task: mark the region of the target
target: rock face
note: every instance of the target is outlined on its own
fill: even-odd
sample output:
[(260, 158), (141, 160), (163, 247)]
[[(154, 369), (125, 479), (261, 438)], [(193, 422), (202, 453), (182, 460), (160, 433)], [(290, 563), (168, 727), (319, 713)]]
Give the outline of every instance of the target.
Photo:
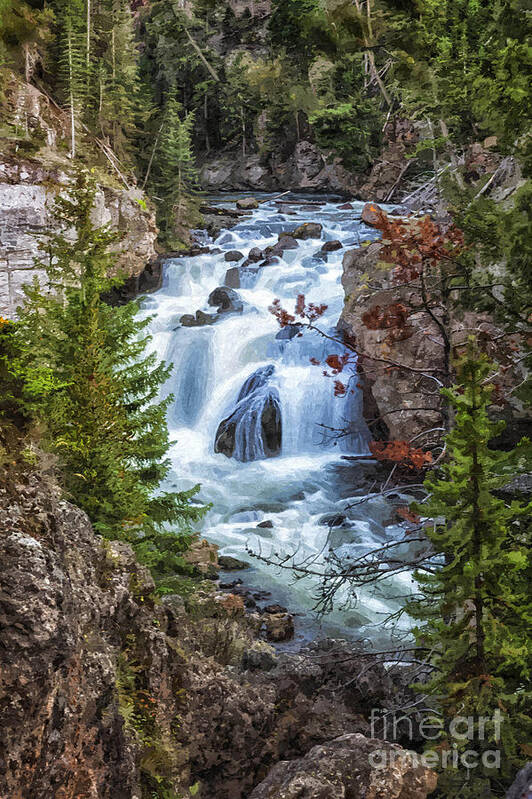
[[(45, 168), (38, 161), (29, 159), (15, 162), (0, 160), (0, 315), (12, 318), (23, 298), (22, 285), (32, 281), (35, 276), (44, 284), (46, 273), (34, 267), (34, 258), (39, 255), (39, 235), (49, 230), (52, 223), (48, 207), (56, 192), (67, 184), (68, 177), (56, 168)], [(144, 192), (134, 189), (128, 191), (102, 186), (97, 194), (94, 221), (96, 225), (110, 224), (125, 235), (116, 248), (118, 253), (117, 271), (124, 271), (128, 277), (140, 275), (148, 263), (156, 260), (155, 242), (157, 235), (154, 212), (146, 205)]]
[[(0, 795), (34, 799), (96, 797), (140, 797), (140, 745), (121, 714), (124, 706), (118, 685), (118, 659), (121, 651), (124, 665), (128, 657), (135, 660), (145, 680), (147, 694), (157, 698), (155, 714), (161, 736), (170, 735), (170, 722), (177, 710), (176, 692), (183, 666), (166, 644), (166, 614), (153, 600), (153, 583), (148, 573), (135, 560), (129, 547), (121, 543), (105, 544), (96, 537), (85, 514), (34, 483), (17, 486), (18, 496), (10, 502), (0, 496), (0, 557), (2, 564), (0, 603), (0, 694), (1, 710), (0, 755)], [(161, 697), (168, 699), (164, 712)]]
[(296, 143), (291, 155), (272, 154), (267, 160), (257, 154), (253, 154), (244, 159), (233, 152), (227, 152), (205, 159), (200, 169), (200, 179), (204, 188), (211, 191), (230, 190), (271, 191), (287, 190), (307, 192), (329, 192), (358, 197), (365, 200), (384, 202), (397, 187), (399, 180), (409, 162), (406, 156), (420, 137), (415, 125), (405, 120), (395, 119), (387, 125), (384, 133), (385, 139), (382, 155), (366, 174), (355, 174), (346, 169), (339, 158), (331, 154), (322, 152), (313, 142), (305, 139)]
[(439, 425), (441, 415), (429, 409), (437, 405), (437, 397), (428, 397), (427, 392), (433, 391), (432, 381), (419, 373), (400, 369), (388, 370), (382, 361), (399, 363), (415, 369), (443, 367), (442, 347), (426, 332), (432, 330), (432, 324), (427, 314), (419, 313), (409, 318), (410, 334), (408, 338), (398, 341), (391, 340), (387, 329), (372, 330), (363, 325), (362, 316), (377, 306), (384, 307), (405, 298), (409, 288), (393, 288), (390, 266), (379, 262), (380, 243), (374, 242), (369, 246), (347, 251), (343, 259), (343, 282), (346, 298), (340, 326), (354, 341), (358, 352), (364, 405), (364, 416), (369, 423), (374, 438), (408, 440), (423, 431)]
[[(416, 763), (414, 754), (404, 752), (401, 748), (373, 739), (368, 739), (360, 734), (348, 734), (340, 737), (326, 744), (314, 747), (304, 758), (277, 763), (271, 770), (267, 778), (252, 792), (250, 799), (361, 799), (365, 797), (375, 799), (423, 799), (436, 788), (436, 775), (428, 769)], [(377, 766), (384, 758), (387, 764), (383, 767)]]
[[(249, 630), (262, 624), (262, 616), (244, 616), (242, 597), (198, 593), (194, 607), (203, 607), (202, 617), (188, 615), (183, 599), (175, 595), (156, 600), (153, 582), (126, 544), (105, 542), (95, 534), (85, 514), (61, 498), (38, 477), (19, 477), (19, 483), (0, 486), (0, 722), (0, 796), (20, 799), (140, 799), (162, 786), (168, 795), (186, 796), (190, 785), (200, 782), (198, 799), (246, 799), (257, 785), (258, 797), (284, 795), (264, 792), (269, 783), (280, 791), (289, 777), (284, 764), (269, 777), (269, 769), (281, 760), (294, 762), (306, 780), (310, 755), (319, 765), (319, 779), (326, 778), (334, 760), (343, 775), (343, 755), (334, 756), (332, 750), (349, 750), (350, 765), (361, 769), (370, 749), (364, 737), (370, 730), (365, 717), (371, 709), (388, 707), (391, 696), (399, 702), (412, 701), (407, 675), (378, 664), (367, 674), (367, 660), (360, 660), (341, 643), (325, 642), (297, 655), (274, 655), (270, 647), (254, 639)], [(407, 767), (397, 773), (397, 785), (412, 786), (412, 795), (390, 792), (389, 796), (425, 798)], [(349, 745), (338, 747), (334, 740), (349, 733)], [(315, 759), (314, 748), (322, 744), (327, 753)], [(366, 674), (354, 682), (353, 676), (364, 670)]]

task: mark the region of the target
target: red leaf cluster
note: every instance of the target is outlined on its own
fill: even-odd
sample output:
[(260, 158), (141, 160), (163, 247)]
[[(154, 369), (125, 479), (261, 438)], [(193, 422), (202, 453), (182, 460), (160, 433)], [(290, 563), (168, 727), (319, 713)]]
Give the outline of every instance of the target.
[(294, 312), (294, 316), (282, 308), (279, 299), (275, 299), (268, 310), (275, 316), (281, 327), (285, 327), (295, 323), (296, 316), (307, 320), (311, 323), (315, 321), (323, 315), (328, 307), (326, 304), (317, 305), (313, 303), (306, 304), (305, 295), (301, 294), (297, 296)]
[(335, 379), (334, 384), (334, 397), (344, 397), (347, 392), (347, 386), (340, 381)]
[(409, 282), (418, 278), (426, 267), (435, 267), (442, 262), (449, 262), (459, 257), (463, 253), (465, 246), (462, 230), (453, 225), (445, 229), (431, 219), (428, 215), (418, 220), (392, 219), (379, 209), (373, 225), (382, 232), (382, 246), (379, 259), (394, 266), (394, 275), (397, 282)]
[(393, 440), (388, 442), (372, 441), (369, 445), (370, 451), (379, 461), (388, 461), (402, 465), (410, 469), (421, 469), (432, 462), (432, 454), (421, 449), (411, 447), (406, 441), (398, 440)]
[(335, 355), (337, 354), (329, 355), (326, 359), (326, 363), (332, 371), (334, 375), (340, 374), (344, 369), (344, 367), (351, 361), (351, 357), (347, 352), (342, 355)]
[(375, 330), (389, 330), (388, 340), (392, 341), (397, 341), (404, 340), (413, 335), (414, 329), (408, 322), (408, 309), (403, 303), (397, 302), (384, 307), (377, 305), (362, 315), (362, 322), (368, 329)]
[(291, 325), (295, 322), (295, 316), (289, 314), (286, 310), (281, 307), (279, 299), (275, 299), (272, 304), (268, 309), (276, 318), (281, 328)]

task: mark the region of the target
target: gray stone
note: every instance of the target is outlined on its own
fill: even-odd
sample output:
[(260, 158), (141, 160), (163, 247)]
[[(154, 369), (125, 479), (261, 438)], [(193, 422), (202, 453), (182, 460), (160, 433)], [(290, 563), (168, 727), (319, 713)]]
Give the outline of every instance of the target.
[(243, 259), (245, 255), (239, 251), (233, 250), (225, 253), (224, 258), (225, 262), (235, 262)]
[(237, 289), (241, 287), (240, 272), (239, 267), (232, 267), (227, 270), (224, 282), (225, 286), (233, 289)]
[(228, 571), (238, 570), (250, 568), (250, 564), (246, 562), (232, 556), (224, 555), (220, 555), (218, 558), (218, 564), (220, 569)]
[(261, 249), (257, 247), (253, 247), (250, 251), (248, 255), (248, 260), (253, 263), (259, 262), (263, 258), (263, 254)]
[(321, 237), (322, 229), (322, 225), (318, 223), (308, 222), (303, 224), (296, 228), (292, 234), (294, 238), (299, 239), (305, 240), (310, 239), (318, 239)]
[[(322, 745), (314, 746), (304, 757), (276, 763), (265, 778), (250, 794), (250, 799), (331, 799), (360, 799), (364, 797), (407, 799), (425, 799), (436, 788), (437, 776), (434, 772), (419, 764), (419, 757), (385, 741), (370, 739), (359, 733), (349, 733)], [(373, 755), (376, 755), (378, 764), (374, 765)]]
[(253, 210), (258, 208), (259, 204), (256, 198), (252, 197), (242, 198), (237, 201), (236, 205), (238, 209), (245, 210)]

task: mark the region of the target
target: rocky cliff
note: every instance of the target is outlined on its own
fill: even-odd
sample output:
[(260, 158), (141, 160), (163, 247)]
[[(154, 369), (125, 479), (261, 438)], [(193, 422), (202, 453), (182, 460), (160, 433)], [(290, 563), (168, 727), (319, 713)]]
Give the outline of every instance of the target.
[(206, 190), (216, 191), (239, 190), (264, 191), (290, 190), (296, 192), (334, 193), (366, 200), (385, 201), (392, 198), (409, 164), (407, 154), (418, 139), (416, 126), (404, 120), (397, 119), (387, 125), (385, 131), (385, 139), (382, 154), (369, 171), (363, 174), (354, 173), (346, 169), (339, 158), (330, 153), (322, 152), (312, 140), (305, 139), (296, 143), (292, 152), (287, 158), (275, 153), (264, 156), (253, 154), (243, 157), (241, 153), (227, 152), (204, 158), (200, 170), (201, 183)]
[[(34, 267), (34, 259), (39, 253), (39, 234), (47, 233), (52, 223), (49, 206), (54, 197), (68, 182), (69, 161), (65, 152), (66, 131), (64, 115), (45, 95), (32, 85), (21, 82), (14, 77), (8, 87), (9, 107), (9, 136), (1, 140), (3, 153), (0, 157), (0, 316), (13, 317), (23, 297), (22, 286), (36, 277), (44, 281), (44, 273)], [(155, 245), (157, 236), (154, 210), (142, 191), (136, 188), (125, 189), (111, 174), (100, 168), (98, 174), (100, 187), (94, 212), (96, 225), (109, 224), (124, 235), (117, 247), (118, 256), (117, 269), (134, 279), (141, 274), (147, 265), (156, 259)]]
[(369, 710), (404, 701), (408, 677), (376, 663), (372, 671), (342, 644), (330, 642), (301, 654), (276, 657), (266, 645), (253, 639), (254, 617), (243, 617), (242, 603), (202, 592), (186, 608), (179, 595), (158, 599), (150, 576), (135, 560), (127, 544), (105, 542), (95, 535), (85, 514), (64, 500), (38, 476), (18, 476), (16, 484), (0, 486), (0, 619), (0, 795), (16, 799), (140, 799), (189, 795), (189, 785), (203, 799), (242, 799), (246, 797), (315, 796), (318, 785), (322, 799), (369, 796), (424, 799), (435, 786), (435, 775), (408, 756), (379, 770), (368, 755), (391, 745), (369, 738)]

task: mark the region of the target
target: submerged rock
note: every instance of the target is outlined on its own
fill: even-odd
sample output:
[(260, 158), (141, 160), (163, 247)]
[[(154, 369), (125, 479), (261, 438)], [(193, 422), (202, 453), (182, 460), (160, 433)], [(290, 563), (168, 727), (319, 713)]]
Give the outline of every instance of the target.
[(275, 367), (270, 365), (257, 370), (245, 382), (238, 396), (235, 408), (231, 414), (219, 424), (215, 439), (214, 451), (244, 462), (277, 456), (281, 452), (282, 430), (280, 399), (277, 389), (269, 385)]
[(182, 315), (180, 319), (180, 324), (185, 327), (196, 327), (214, 324), (218, 319), (218, 314), (208, 314), (200, 310), (198, 310), (195, 315), (189, 314)]
[(225, 286), (233, 289), (237, 289), (241, 287), (240, 273), (240, 269), (237, 267), (232, 267), (227, 270), (224, 283), (225, 283)]
[(243, 313), (243, 304), (238, 293), (231, 288), (221, 286), (223, 287), (218, 287), (212, 291), (208, 298), (208, 304), (211, 306), (216, 306), (218, 310), (218, 313)]
[(251, 568), (248, 562), (240, 560), (232, 556), (224, 555), (220, 555), (218, 558), (218, 565), (220, 569), (227, 571), (231, 571), (245, 569)]

